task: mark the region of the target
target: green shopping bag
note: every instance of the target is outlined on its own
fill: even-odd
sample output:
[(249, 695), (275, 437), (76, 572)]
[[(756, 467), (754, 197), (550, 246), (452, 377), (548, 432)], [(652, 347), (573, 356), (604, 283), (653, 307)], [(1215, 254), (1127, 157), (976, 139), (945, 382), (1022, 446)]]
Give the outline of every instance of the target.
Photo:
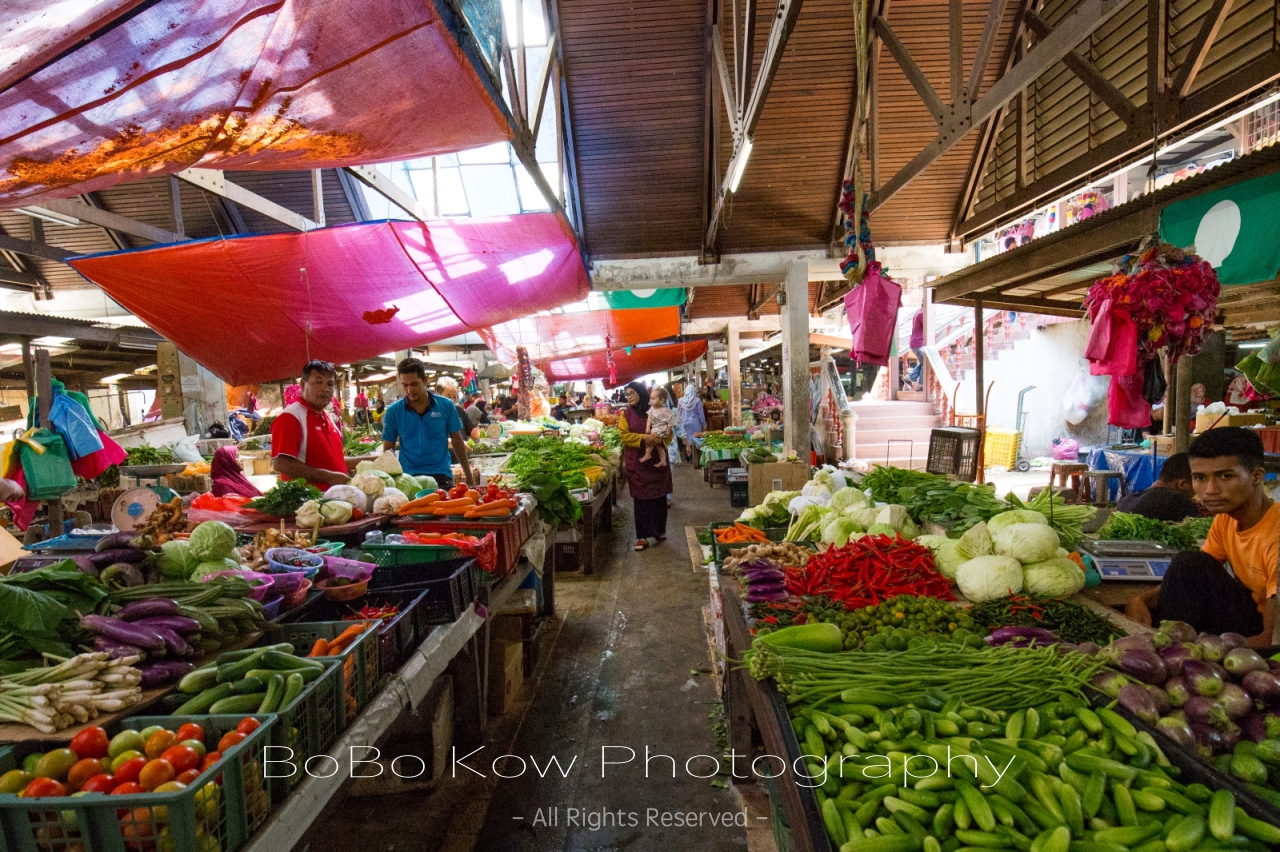
[(29, 498), (40, 500), (56, 499), (76, 486), (78, 480), (72, 469), (67, 448), (61, 436), (45, 428), (37, 428), (28, 431), (19, 441), (19, 453)]

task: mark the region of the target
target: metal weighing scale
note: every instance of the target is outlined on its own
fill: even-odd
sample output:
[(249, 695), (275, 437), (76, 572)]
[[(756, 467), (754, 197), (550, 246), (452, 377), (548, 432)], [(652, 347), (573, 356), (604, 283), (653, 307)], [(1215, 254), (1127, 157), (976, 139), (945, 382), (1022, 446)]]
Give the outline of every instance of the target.
[(1152, 582), (1161, 580), (1168, 569), (1171, 559), (1178, 551), (1174, 548), (1152, 541), (1081, 540), (1076, 546), (1086, 564), (1096, 570), (1103, 580), (1118, 581)]

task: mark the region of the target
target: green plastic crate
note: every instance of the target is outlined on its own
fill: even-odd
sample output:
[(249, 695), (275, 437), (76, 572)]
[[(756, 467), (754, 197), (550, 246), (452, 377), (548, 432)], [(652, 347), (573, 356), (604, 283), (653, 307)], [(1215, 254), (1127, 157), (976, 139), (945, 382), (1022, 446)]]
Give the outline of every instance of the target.
[[(343, 661), (343, 690), (347, 725), (351, 724), (374, 695), (380, 674), (378, 636), (376, 627), (364, 631), (342, 654), (332, 658)], [(353, 625), (351, 621), (318, 621), (267, 625), (262, 644), (268, 645), (283, 642), (292, 643), (298, 655), (307, 654), (318, 639), (332, 640)]]
[(329, 670), (306, 686), (298, 698), (278, 712), (278, 724), (274, 730), (269, 745), (274, 748), (283, 747), (291, 749), (290, 755), (272, 753), (272, 760), (288, 759), (298, 771), (288, 777), (275, 777), (268, 779), (273, 802), (279, 805), (297, 784), (307, 777), (303, 765), (307, 758), (326, 753), (346, 727), (343, 685), (343, 661), (337, 657), (319, 659)]
[[(722, 545), (715, 540), (715, 530), (733, 526), (734, 522), (712, 522), (707, 526), (712, 536), (712, 545), (713, 557), (716, 562), (722, 564), (734, 549), (749, 547), (749, 543), (741, 543)], [(770, 542), (780, 542), (784, 540), (788, 527), (775, 527), (762, 530)], [(807, 543), (796, 542), (802, 546)]]
[[(232, 749), (185, 790), (167, 793), (144, 793), (122, 796), (100, 794), (27, 800), (13, 795), (0, 795), (0, 837), (7, 852), (121, 852), (139, 850), (170, 852), (236, 852), (268, 820), (272, 806), (263, 779), (264, 751), (278, 723), (276, 716), (254, 716), (262, 724), (238, 746)], [(206, 749), (214, 750), (221, 735), (236, 728), (246, 715), (137, 717), (107, 726), (109, 734), (159, 723), (172, 730), (190, 721), (205, 728)], [(0, 751), (0, 772), (9, 771), (27, 754), (46, 749), (32, 742)]]
[(462, 554), (458, 548), (450, 546), (411, 544), (382, 544), (374, 542), (364, 542), (361, 548), (373, 563), (381, 567), (430, 563), (459, 558)]

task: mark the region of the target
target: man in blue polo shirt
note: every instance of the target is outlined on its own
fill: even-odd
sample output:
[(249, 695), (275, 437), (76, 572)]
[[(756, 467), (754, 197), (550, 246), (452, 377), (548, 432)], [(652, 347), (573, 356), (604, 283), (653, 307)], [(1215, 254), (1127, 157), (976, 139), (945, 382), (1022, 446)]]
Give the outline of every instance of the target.
[(400, 446), (399, 460), (404, 471), (411, 475), (431, 475), (442, 489), (453, 486), (449, 448), (451, 443), (469, 485), (475, 486), (461, 424), (452, 400), (428, 391), (425, 384), (425, 365), (415, 358), (406, 358), (397, 365), (398, 377), (404, 396), (387, 407), (383, 419), (383, 434), (384, 450), (394, 449), (398, 439)]

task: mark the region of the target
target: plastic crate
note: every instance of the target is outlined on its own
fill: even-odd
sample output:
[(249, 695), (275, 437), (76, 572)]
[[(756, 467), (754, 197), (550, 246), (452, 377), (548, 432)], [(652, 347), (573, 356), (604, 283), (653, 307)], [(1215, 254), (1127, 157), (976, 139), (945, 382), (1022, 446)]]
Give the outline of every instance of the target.
[[(342, 677), (343, 661), (338, 658), (321, 658), (320, 661), (328, 670), (318, 678), (305, 686), (298, 698), (277, 712), (278, 723), (271, 736), (269, 745), (276, 749), (283, 747), (291, 750), (290, 755), (280, 751), (272, 751), (271, 758), (277, 765), (268, 782), (273, 802), (277, 805), (283, 801), (291, 790), (306, 777), (304, 762), (311, 756), (326, 753), (347, 726), (344, 708)], [(287, 777), (279, 763), (291, 762), (298, 771)]]
[(382, 589), (350, 602), (334, 602), (321, 599), (305, 613), (306, 618), (291, 618), (292, 613), (285, 615), (282, 623), (293, 623), (327, 621), (350, 621), (347, 616), (357, 616), (363, 606), (396, 606), (400, 610), (394, 618), (384, 621), (378, 629), (379, 641), (379, 672), (384, 673), (395, 672), (425, 637), (425, 632), (419, 637), (416, 608), (431, 592), (419, 588), (411, 589)]
[(749, 485), (745, 482), (729, 482), (728, 484), (730, 499), (730, 505), (734, 508), (746, 508), (750, 506), (749, 493)]
[(988, 428), (985, 433), (984, 456), (984, 464), (988, 467), (998, 466), (1011, 470), (1015, 468), (1017, 459), (1018, 446), (1020, 435), (1018, 431), (999, 428)]
[[(367, 629), (341, 654), (332, 658), (343, 661), (343, 690), (347, 725), (351, 724), (373, 697), (380, 674), (380, 657), (376, 629)], [(317, 639), (332, 640), (355, 623), (348, 621), (308, 622), (271, 625), (264, 634), (263, 644), (286, 642), (293, 644), (297, 654), (306, 654)]]
[(370, 579), (370, 590), (411, 587), (431, 589), (434, 597), (440, 598), (440, 602), (432, 601), (427, 604), (433, 611), (433, 616), (444, 620), (430, 623), (447, 623), (456, 619), (477, 596), (480, 589), (479, 571), (475, 558), (456, 558), (452, 560), (377, 568)]
[(413, 544), (392, 544), (372, 542), (364, 542), (362, 549), (372, 563), (381, 567), (393, 567), (407, 565), (417, 565), (455, 559), (462, 555), (458, 548), (450, 546)]
[[(751, 543), (720, 544), (715, 538), (715, 530), (733, 526), (734, 522), (713, 522), (707, 526), (711, 534), (713, 558), (718, 563), (722, 563), (734, 550), (750, 546)], [(762, 529), (769, 541), (783, 541), (788, 530), (784, 527)]]
[(521, 550), (533, 534), (533, 514), (522, 502), (519, 509), (508, 518), (485, 520), (456, 520), (436, 519), (429, 516), (411, 516), (397, 521), (396, 526), (422, 532), (442, 532), (456, 531), (482, 535), (484, 531), (494, 531), (497, 538), (497, 559), (493, 575), (504, 576), (513, 573), (521, 555)]
[[(114, 852), (140, 849), (179, 852), (236, 852), (270, 817), (272, 801), (263, 785), (264, 750), (279, 721), (274, 715), (255, 716), (261, 725), (184, 790), (167, 793), (145, 793), (123, 796), (91, 795), (30, 800), (0, 795), (0, 834), (5, 849), (14, 852)], [(236, 728), (247, 715), (136, 717), (107, 726), (110, 734), (160, 723), (171, 730), (191, 721), (204, 727), (206, 749), (213, 751), (222, 735)], [(44, 749), (33, 743), (0, 750), (0, 773), (16, 768), (22, 757)]]
[(983, 434), (978, 430), (960, 427), (935, 428), (931, 431), (929, 449), (926, 465), (926, 472), (938, 475), (951, 476), (961, 480), (972, 482), (977, 478), (977, 458)]

